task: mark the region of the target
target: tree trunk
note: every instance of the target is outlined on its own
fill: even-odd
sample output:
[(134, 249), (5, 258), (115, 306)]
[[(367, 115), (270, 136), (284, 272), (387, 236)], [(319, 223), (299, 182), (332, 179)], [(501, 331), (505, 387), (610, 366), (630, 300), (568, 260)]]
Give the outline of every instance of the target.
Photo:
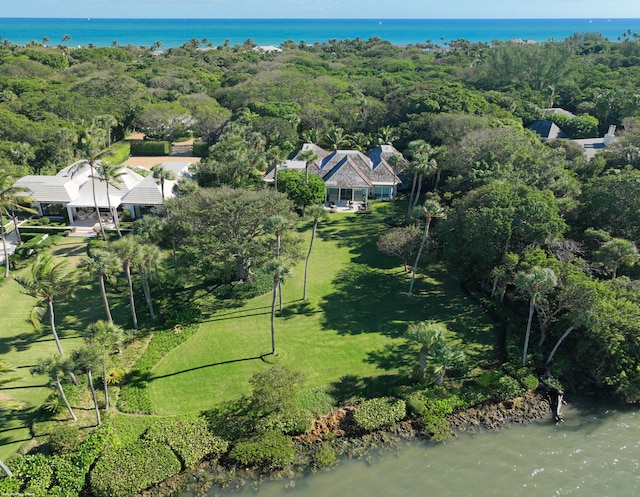
[(22, 245), (22, 241), (17, 220), (17, 218), (13, 212), (12, 214), (12, 218), (14, 226), (14, 228), (17, 238), (17, 244), (18, 246)]
[(138, 328), (138, 322), (135, 304), (135, 301), (133, 289), (133, 284), (131, 276), (130, 268), (130, 264), (127, 262), (124, 267), (126, 276), (127, 278), (129, 293), (132, 316), (134, 329), (137, 330)]
[(51, 328), (57, 348), (61, 356), (64, 356), (64, 352), (61, 345), (56, 329), (55, 322), (55, 316), (54, 311), (53, 300), (49, 298), (47, 301), (50, 314), (50, 324)]
[(109, 194), (109, 190), (108, 183), (107, 184), (106, 191), (107, 195), (108, 205), (109, 211), (111, 215), (119, 238), (122, 238), (122, 234), (119, 228), (118, 218), (117, 213), (112, 210)]
[(413, 200), (413, 204), (411, 208), (412, 210), (415, 209), (419, 201), (420, 196), (421, 192), (424, 175), (420, 173), (418, 181), (418, 186), (416, 190), (414, 199)]
[(148, 274), (145, 268), (140, 263), (139, 268), (141, 281), (145, 300), (149, 308), (151, 320), (155, 320), (155, 314), (153, 305), (151, 295), (148, 278)]
[(418, 264), (421, 257), (424, 246), (428, 237), (429, 230), (431, 219), (432, 218), (428, 218), (426, 223), (423, 238), (416, 257), (414, 265), (412, 271), (412, 275), (410, 284), (409, 289), (407, 295), (411, 297), (415, 279)]
[[(305, 262), (304, 278), (303, 287), (303, 300), (307, 300), (307, 282), (308, 266), (312, 249), (317, 228), (318, 221), (315, 219), (312, 231), (312, 235), (308, 252)], [(406, 271), (406, 265), (405, 268)]]
[(7, 477), (13, 477), (13, 474), (9, 468), (4, 464), (2, 460), (0, 460), (0, 468), (4, 473)]
[(64, 392), (62, 385), (60, 381), (56, 379), (55, 382), (56, 386), (65, 405), (73, 420), (73, 421), (77, 421), (77, 417), (72, 409), (72, 408)]
[(278, 285), (279, 280), (275, 278), (274, 279), (273, 294), (271, 310), (271, 330), (272, 354), (276, 356), (275, 335), (275, 319), (276, 297)]
[(107, 317), (109, 324), (113, 324), (112, 316), (110, 311), (110, 307), (108, 302), (103, 274), (99, 274), (99, 279), (101, 294)]
[(446, 370), (445, 367), (443, 367), (438, 374), (438, 375), (435, 381), (435, 384), (439, 386), (442, 385), (444, 378)]
[(101, 426), (101, 419), (97, 401), (95, 389), (93, 385), (93, 381), (92, 374), (91, 370), (88, 370), (87, 373), (88, 382), (91, 392), (95, 410), (96, 414), (97, 424), (99, 426)]
[(419, 360), (420, 374), (421, 378), (424, 378), (424, 374), (426, 369), (426, 365), (427, 353), (428, 349), (426, 345), (423, 345), (420, 350)]
[(577, 324), (573, 324), (567, 328), (563, 334), (558, 340), (554, 346), (554, 347), (549, 355), (547, 360), (546, 363), (547, 367), (551, 363), (554, 356), (558, 349), (561, 344), (568, 336), (577, 326)]
[(523, 346), (523, 351), (522, 364), (526, 366), (526, 358), (531, 327), (534, 310), (535, 304), (535, 293), (530, 300), (530, 305), (528, 321), (526, 330), (524, 348)]
[(408, 221), (411, 217), (413, 198), (414, 194), (417, 183), (417, 178), (418, 174), (417, 171), (415, 171), (412, 183), (412, 188), (410, 194), (409, 200), (409, 204), (406, 218)]
[(439, 184), (441, 176), (441, 168), (438, 167), (436, 170), (435, 180), (434, 183), (434, 188), (433, 186), (434, 191), (437, 191), (438, 189)]
[(282, 290), (282, 283), (280, 280), (278, 283), (278, 287), (279, 305), (279, 310), (281, 314), (283, 310)]
[(105, 410), (106, 412), (109, 408), (108, 383), (107, 379), (106, 358), (107, 357), (104, 357), (102, 363), (103, 381), (103, 385), (105, 397)]
[(101, 234), (104, 241), (106, 241), (106, 236), (103, 225), (100, 215), (99, 207), (97, 203), (95, 187), (95, 174), (94, 165), (93, 161), (89, 161), (91, 172), (92, 193), (93, 197), (94, 205), (97, 216)]

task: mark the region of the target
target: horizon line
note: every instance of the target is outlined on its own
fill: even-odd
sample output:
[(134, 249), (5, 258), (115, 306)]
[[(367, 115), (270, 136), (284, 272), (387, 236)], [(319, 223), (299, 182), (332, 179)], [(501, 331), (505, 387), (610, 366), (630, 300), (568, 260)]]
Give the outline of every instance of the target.
[(144, 17), (140, 16), (124, 17), (106, 17), (98, 16), (74, 17), (58, 16), (48, 17), (26, 16), (0, 16), (0, 19), (32, 19), (47, 20), (51, 19), (70, 20), (138, 20), (142, 19), (147, 20), (194, 20), (198, 21), (207, 20), (377, 20), (381, 21), (388, 20), (482, 20), (490, 21), (509, 20), (604, 20), (608, 21), (615, 20), (640, 20), (640, 17), (531, 17), (416, 17), (412, 18), (400, 17)]

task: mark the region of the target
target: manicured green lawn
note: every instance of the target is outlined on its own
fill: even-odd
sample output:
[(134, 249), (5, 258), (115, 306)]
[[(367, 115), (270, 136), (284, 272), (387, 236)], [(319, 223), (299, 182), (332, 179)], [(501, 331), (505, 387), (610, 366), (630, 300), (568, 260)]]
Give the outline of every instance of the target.
[[(0, 289), (0, 358), (16, 368), (20, 380), (0, 388), (0, 394), (16, 398), (27, 403), (28, 408), (24, 411), (12, 412), (0, 412), (0, 458), (4, 458), (18, 450), (21, 445), (32, 438), (29, 427), (35, 416), (35, 411), (53, 391), (47, 385), (47, 379), (42, 376), (29, 374), (29, 369), (37, 363), (39, 359), (57, 353), (57, 349), (50, 331), (48, 313), (43, 319), (44, 330), (40, 333), (34, 330), (28, 321), (29, 313), (35, 302), (33, 298), (21, 293), (21, 286), (13, 279), (13, 275)], [(64, 350), (67, 355), (81, 343), (80, 332), (89, 323), (99, 319), (104, 319), (104, 313), (98, 290), (94, 288), (81, 288), (74, 298), (62, 298), (55, 303), (57, 329)], [(64, 239), (51, 251), (54, 257), (62, 259), (69, 264), (69, 270), (73, 271), (86, 251), (86, 239), (69, 237)], [(28, 268), (21, 271), (21, 275), (28, 275)]]
[[(276, 322), (277, 359), (267, 354), (270, 350), (270, 293), (248, 301), (240, 308), (219, 311), (201, 325), (198, 333), (164, 357), (153, 370), (149, 388), (152, 403), (157, 414), (178, 414), (208, 409), (251, 391), (248, 381), (252, 374), (265, 368), (274, 361), (304, 373), (307, 388), (328, 388), (335, 393), (346, 392), (354, 381), (382, 390), (393, 381), (395, 372), (412, 368), (417, 360), (417, 348), (409, 345), (401, 336), (411, 322), (430, 319), (445, 321), (455, 333), (453, 339), (463, 342), (471, 364), (493, 359), (495, 337), (492, 323), (478, 307), (464, 295), (457, 283), (439, 265), (422, 269), (426, 274), (417, 282), (414, 298), (406, 297), (409, 279), (397, 261), (378, 253), (375, 241), (385, 228), (382, 220), (387, 206), (379, 206), (373, 215), (334, 214), (319, 229), (310, 264), (307, 303), (301, 301), (304, 266), (302, 261), (294, 269), (294, 276), (283, 286), (285, 309)], [(304, 235), (309, 239), (310, 231), (305, 225)]]

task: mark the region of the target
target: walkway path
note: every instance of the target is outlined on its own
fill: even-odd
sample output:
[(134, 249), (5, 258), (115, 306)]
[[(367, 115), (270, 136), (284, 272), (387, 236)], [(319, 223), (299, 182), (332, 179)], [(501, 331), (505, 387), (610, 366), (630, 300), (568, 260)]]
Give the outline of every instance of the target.
[[(5, 236), (6, 239), (8, 252), (9, 256), (13, 255), (17, 246), (17, 236), (14, 230)], [(0, 264), (4, 264), (4, 252), (3, 248), (0, 243)]]

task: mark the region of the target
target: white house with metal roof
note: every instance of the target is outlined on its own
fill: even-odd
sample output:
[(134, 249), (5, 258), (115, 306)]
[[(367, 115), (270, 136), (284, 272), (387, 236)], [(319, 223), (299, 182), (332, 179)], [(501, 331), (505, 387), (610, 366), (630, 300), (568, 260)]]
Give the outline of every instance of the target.
[(175, 179), (165, 181), (163, 198), (160, 186), (152, 176), (145, 177), (130, 168), (124, 167), (118, 170), (121, 174), (119, 184), (107, 186), (106, 182), (97, 177), (92, 182), (89, 162), (79, 161), (61, 170), (56, 176), (28, 175), (16, 181), (16, 185), (24, 188), (35, 201), (33, 207), (37, 209), (41, 216), (68, 217), (71, 226), (86, 221), (97, 220), (95, 212), (96, 203), (100, 213), (105, 221), (110, 221), (112, 214), (119, 215), (125, 210), (129, 211), (133, 219), (147, 212), (153, 207), (163, 204), (164, 199), (173, 197), (172, 188), (179, 179), (189, 175), (189, 162), (163, 163), (163, 168), (172, 171)]

